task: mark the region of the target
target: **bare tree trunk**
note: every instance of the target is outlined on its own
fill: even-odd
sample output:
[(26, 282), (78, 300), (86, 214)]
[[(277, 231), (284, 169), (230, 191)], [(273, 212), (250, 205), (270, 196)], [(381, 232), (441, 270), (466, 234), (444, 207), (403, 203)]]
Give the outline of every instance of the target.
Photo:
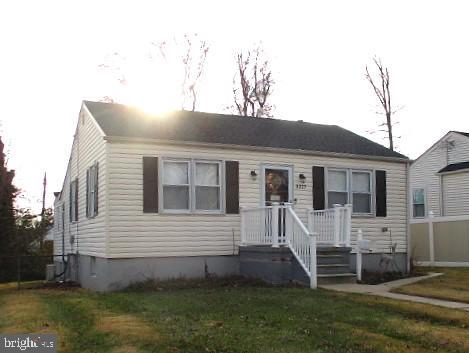
[(373, 60), (378, 72), (378, 79), (379, 83), (377, 84), (371, 75), (369, 71), (368, 66), (366, 66), (366, 70), (365, 76), (368, 81), (372, 87), (379, 101), (381, 106), (383, 109), (386, 120), (384, 124), (381, 124), (386, 126), (387, 137), (389, 140), (389, 149), (394, 150), (393, 130), (392, 115), (396, 112), (392, 110), (390, 90), (390, 77), (388, 69), (383, 66), (380, 59), (375, 57)]

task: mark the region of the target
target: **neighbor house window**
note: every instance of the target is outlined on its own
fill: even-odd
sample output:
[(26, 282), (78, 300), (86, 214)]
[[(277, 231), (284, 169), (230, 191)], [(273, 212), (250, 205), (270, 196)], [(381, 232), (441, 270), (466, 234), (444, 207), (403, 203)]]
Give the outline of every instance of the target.
[(217, 161), (187, 160), (164, 160), (162, 163), (163, 169), (161, 186), (162, 190), (163, 207), (165, 211), (180, 212), (220, 212), (222, 209), (221, 194), (222, 196), (221, 171), (221, 163)]
[(98, 179), (98, 163), (95, 163), (92, 167), (88, 168), (87, 172), (86, 187), (86, 215), (90, 218), (95, 217), (98, 213), (98, 184), (99, 186)]
[(417, 189), (413, 189), (413, 217), (425, 217), (425, 192), (423, 188), (419, 188)]
[(69, 216), (70, 222), (74, 222), (78, 221), (78, 179), (75, 179), (70, 185), (70, 196), (69, 194), (70, 209)]
[(329, 168), (327, 172), (327, 200), (328, 208), (332, 208), (336, 204), (343, 205), (351, 203), (353, 207), (353, 214), (372, 214), (372, 198), (373, 194), (372, 179), (372, 172), (359, 170), (343, 169)]

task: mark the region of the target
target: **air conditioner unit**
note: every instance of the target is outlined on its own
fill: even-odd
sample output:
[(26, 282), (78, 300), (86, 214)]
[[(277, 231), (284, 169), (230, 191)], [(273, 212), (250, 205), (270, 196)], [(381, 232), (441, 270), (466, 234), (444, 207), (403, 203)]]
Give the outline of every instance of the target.
[(53, 282), (55, 279), (55, 264), (49, 264), (47, 265), (46, 266), (46, 280), (49, 282)]

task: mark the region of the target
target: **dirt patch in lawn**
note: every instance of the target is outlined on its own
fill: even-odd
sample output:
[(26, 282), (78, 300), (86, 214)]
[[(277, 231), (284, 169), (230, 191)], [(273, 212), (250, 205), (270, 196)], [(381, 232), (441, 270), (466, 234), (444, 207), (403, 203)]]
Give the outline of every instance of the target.
[(97, 314), (96, 328), (104, 332), (116, 335), (125, 340), (133, 342), (143, 340), (154, 340), (159, 338), (158, 332), (155, 332), (155, 329), (145, 322), (133, 315), (125, 314), (117, 315), (107, 312), (101, 312)]

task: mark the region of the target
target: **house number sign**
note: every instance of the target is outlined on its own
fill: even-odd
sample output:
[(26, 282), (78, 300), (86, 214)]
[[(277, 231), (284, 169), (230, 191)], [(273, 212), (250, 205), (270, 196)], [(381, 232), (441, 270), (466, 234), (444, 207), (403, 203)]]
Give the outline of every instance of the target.
[(303, 184), (299, 183), (297, 184), (296, 185), (296, 189), (303, 190), (305, 190), (307, 186), (305, 185), (307, 184)]

